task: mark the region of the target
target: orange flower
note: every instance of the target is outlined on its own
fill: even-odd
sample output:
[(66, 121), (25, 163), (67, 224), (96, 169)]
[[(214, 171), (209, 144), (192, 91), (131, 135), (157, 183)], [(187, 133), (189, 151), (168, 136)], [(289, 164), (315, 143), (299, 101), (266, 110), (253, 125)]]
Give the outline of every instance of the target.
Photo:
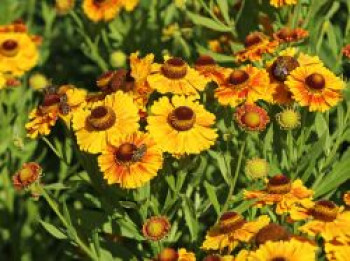
[(83, 5), (82, 5), (84, 13), (86, 14), (88, 18), (95, 22), (112, 20), (118, 13), (123, 6), (123, 2), (120, 0), (84, 0)]
[(202, 55), (196, 60), (195, 65), (195, 70), (196, 70), (209, 81), (213, 81), (217, 83), (218, 84), (225, 79), (225, 75), (229, 69), (219, 66), (211, 56), (206, 55)]
[(278, 41), (270, 41), (268, 36), (260, 32), (252, 32), (254, 33), (250, 33), (246, 38), (244, 43), (245, 47), (246, 48), (236, 53), (236, 58), (237, 62), (243, 62), (248, 60), (251, 61), (257, 61), (261, 60), (263, 55), (267, 53), (271, 54), (272, 53), (274, 52), (278, 45)]
[(222, 81), (218, 83), (219, 87), (215, 91), (215, 96), (218, 100), (220, 104), (225, 105), (229, 105), (235, 107), (245, 102), (252, 103), (256, 102), (258, 100), (272, 101), (272, 95), (274, 91), (269, 84), (269, 77), (267, 72), (263, 69), (260, 69), (249, 65), (243, 68), (235, 70), (226, 70), (224, 77)]
[(152, 217), (145, 222), (143, 226), (142, 230), (144, 237), (150, 240), (154, 241), (158, 241), (162, 239), (169, 233), (171, 226), (167, 217), (159, 216), (154, 216), (156, 217)]
[(273, 34), (274, 39), (280, 42), (280, 43), (284, 43), (297, 42), (302, 40), (308, 37), (309, 35), (308, 31), (301, 28), (298, 28), (292, 29), (288, 27), (285, 27)]
[(28, 187), (39, 179), (42, 173), (42, 169), (39, 164), (38, 164), (34, 162), (28, 162), (30, 163), (25, 163), (17, 173), (12, 177), (13, 184), (16, 190), (20, 190), (28, 188)]
[(237, 108), (235, 113), (234, 116), (237, 122), (242, 129), (249, 131), (261, 131), (265, 130), (267, 125), (270, 121), (270, 119), (266, 111), (262, 108), (254, 104), (245, 104)]
[(58, 114), (55, 110), (55, 112), (44, 112), (41, 107), (33, 109), (29, 115), (29, 121), (25, 126), (25, 127), (27, 131), (27, 136), (33, 139), (37, 138), (40, 134), (41, 135), (45, 136), (51, 133), (51, 128), (55, 125), (58, 118)]
[(344, 47), (342, 50), (343, 55), (347, 58), (350, 59), (350, 44), (349, 44), (345, 46)]

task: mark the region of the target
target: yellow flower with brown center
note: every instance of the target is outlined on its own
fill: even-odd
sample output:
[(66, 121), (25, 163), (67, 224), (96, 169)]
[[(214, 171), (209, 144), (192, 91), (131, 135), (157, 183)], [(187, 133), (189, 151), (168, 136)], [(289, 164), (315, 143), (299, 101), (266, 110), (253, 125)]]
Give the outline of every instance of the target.
[(167, 97), (163, 97), (156, 101), (151, 108), (151, 114), (148, 118), (148, 124), (147, 128), (157, 143), (163, 151), (178, 155), (189, 154), (198, 154), (203, 151), (208, 149), (215, 143), (217, 136), (216, 129), (212, 128), (215, 122), (215, 115), (205, 110), (203, 106), (189, 97), (179, 96), (172, 96), (171, 102)]
[(247, 160), (245, 168), (245, 172), (248, 177), (252, 179), (256, 179), (263, 178), (267, 176), (269, 171), (269, 166), (268, 162), (264, 159), (256, 158), (251, 159)]
[(325, 247), (326, 256), (328, 261), (346, 261), (349, 259), (350, 253), (350, 241), (343, 243), (345, 242), (340, 242), (336, 240), (331, 240), (333, 241), (325, 242)]
[(342, 50), (342, 54), (347, 58), (350, 59), (350, 44), (349, 44), (345, 46), (344, 46)]
[(162, 153), (148, 133), (137, 132), (136, 133), (118, 138), (115, 137), (110, 140), (109, 143), (98, 158), (98, 163), (100, 168), (109, 184), (118, 184), (124, 188), (137, 188), (142, 186), (156, 176), (159, 169), (161, 169), (163, 161)]
[(308, 106), (310, 111), (319, 111), (323, 112), (328, 110), (337, 104), (342, 98), (342, 94), (341, 92), (344, 88), (344, 82), (329, 70), (320, 66), (301, 66), (291, 72), (287, 79), (286, 84), (291, 92), (293, 93), (293, 98), (302, 106)]
[(273, 34), (274, 39), (278, 40), (279, 42), (284, 43), (297, 42), (302, 40), (308, 37), (309, 35), (308, 31), (305, 30), (301, 28), (297, 28), (293, 29), (288, 27), (285, 27)]
[(270, 4), (275, 7), (278, 8), (288, 5), (293, 5), (297, 4), (298, 0), (270, 0)]
[(203, 91), (208, 83), (209, 82), (206, 78), (202, 76), (195, 70), (188, 65), (185, 61), (180, 58), (173, 57), (167, 60), (161, 65), (155, 64), (154, 67), (155, 68), (152, 74), (148, 76), (147, 80), (151, 88), (152, 88), (163, 94), (168, 93), (178, 94), (183, 95), (197, 95), (199, 91)]
[(350, 236), (350, 211), (344, 211), (343, 208), (337, 206), (334, 202), (326, 200), (321, 200), (316, 202), (313, 208), (308, 213), (314, 218), (308, 222), (304, 225), (298, 228), (300, 231), (312, 236), (320, 235), (322, 237), (327, 241), (330, 241), (336, 239), (340, 239), (343, 237)]
[(343, 198), (343, 202), (344, 200), (345, 205), (349, 207), (350, 205), (350, 191), (346, 191), (348, 192), (344, 193)]
[(264, 54), (271, 54), (275, 51), (279, 44), (278, 41), (274, 40), (270, 41), (269, 37), (264, 34), (260, 32), (251, 32), (246, 38), (244, 43), (245, 47), (246, 48), (236, 53), (236, 58), (237, 62), (243, 62), (248, 60), (251, 61), (257, 61), (261, 60)]
[(95, 21), (93, 22), (105, 21), (109, 21), (113, 19), (119, 12), (123, 6), (123, 0), (84, 0), (82, 6), (84, 12), (90, 20)]
[(39, 180), (40, 177), (42, 173), (42, 169), (39, 164), (38, 164), (34, 162), (28, 162), (30, 163), (25, 163), (17, 173), (12, 177), (12, 181), (14, 186), (16, 190), (20, 190), (28, 188), (30, 185)]
[(215, 96), (218, 100), (220, 104), (225, 105), (229, 105), (235, 107), (239, 105), (244, 102), (253, 103), (258, 100), (263, 100), (271, 102), (274, 91), (270, 86), (269, 77), (267, 72), (263, 69), (260, 69), (249, 65), (243, 68), (234, 70), (233, 71), (229, 70), (224, 76), (224, 80), (218, 83), (219, 87), (215, 91)]
[(281, 112), (276, 115), (276, 118), (278, 123), (282, 129), (289, 130), (293, 129), (299, 126), (300, 124), (300, 117), (301, 117), (299, 112), (291, 108), (286, 108)]
[(317, 247), (307, 243), (303, 243), (296, 240), (292, 240), (288, 241), (279, 241), (275, 242), (269, 241), (264, 244), (259, 246), (259, 248), (255, 251), (250, 253), (248, 260), (251, 261), (316, 261)]
[(20, 76), (34, 67), (38, 63), (39, 55), (36, 44), (27, 33), (13, 32), (0, 32), (0, 72), (4, 73), (8, 73), (16, 76)]
[(281, 174), (278, 174), (268, 180), (266, 187), (264, 190), (251, 191), (245, 190), (244, 195), (245, 199), (253, 199), (257, 200), (256, 206), (259, 207), (266, 205), (272, 205), (276, 204), (276, 213), (280, 215), (291, 212), (295, 206), (302, 204), (308, 206), (312, 204), (312, 199), (313, 191), (308, 189), (303, 185), (301, 180), (298, 179), (293, 182), (287, 177)]
[(29, 121), (25, 126), (27, 132), (27, 136), (33, 139), (37, 138), (39, 136), (45, 136), (51, 133), (51, 128), (55, 125), (58, 118), (58, 111), (48, 112), (43, 111), (41, 107), (32, 110), (29, 115)]
[(261, 228), (265, 227), (271, 220), (266, 216), (260, 216), (257, 220), (253, 221), (246, 221), (243, 216), (235, 212), (226, 212), (220, 217), (219, 222), (210, 229), (207, 233), (204, 241), (201, 248), (204, 250), (218, 250), (222, 251), (227, 248), (229, 253), (241, 243), (246, 243), (251, 241)]
[(162, 239), (169, 233), (171, 226), (167, 217), (159, 216), (154, 216), (147, 220), (146, 221), (143, 226), (142, 230), (144, 237), (150, 240), (154, 241), (158, 241)]
[(194, 67), (196, 71), (197, 71), (209, 81), (212, 81), (217, 83), (218, 85), (221, 81), (222, 83), (225, 79), (225, 75), (228, 73), (227, 72), (229, 69), (219, 66), (216, 62), (211, 56), (205, 55), (201, 55), (196, 61)]
[(84, 151), (95, 154), (100, 152), (105, 149), (107, 143), (122, 135), (127, 135), (135, 132), (138, 128), (138, 123), (139, 119), (137, 106), (133, 102), (132, 97), (119, 91), (114, 94), (108, 95), (103, 101), (94, 103), (91, 108), (79, 108), (73, 115), (73, 119), (72, 121), (74, 130), (77, 138), (77, 142), (81, 150)]
[(270, 121), (270, 119), (266, 111), (262, 108), (254, 104), (244, 104), (236, 109), (236, 111), (234, 115), (235, 119), (240, 127), (244, 130), (251, 131), (261, 131), (265, 130), (267, 125)]

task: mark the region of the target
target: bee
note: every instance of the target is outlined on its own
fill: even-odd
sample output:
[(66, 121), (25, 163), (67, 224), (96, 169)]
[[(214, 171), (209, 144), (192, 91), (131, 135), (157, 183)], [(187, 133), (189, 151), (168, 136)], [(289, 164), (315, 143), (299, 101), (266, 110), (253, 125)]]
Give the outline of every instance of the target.
[(57, 94), (57, 86), (51, 85), (47, 85), (49, 86), (46, 86), (44, 90), (45, 94), (50, 95)]
[(299, 66), (299, 64), (295, 59), (295, 58), (287, 56), (281, 56), (276, 59), (272, 66), (272, 73), (274, 77), (278, 80), (282, 82), (286, 80), (291, 71), (295, 69), (295, 68)]
[(147, 150), (147, 146), (144, 144), (143, 144), (138, 148), (136, 148), (138, 149), (134, 151), (132, 157), (131, 161), (134, 162), (140, 161), (145, 154)]

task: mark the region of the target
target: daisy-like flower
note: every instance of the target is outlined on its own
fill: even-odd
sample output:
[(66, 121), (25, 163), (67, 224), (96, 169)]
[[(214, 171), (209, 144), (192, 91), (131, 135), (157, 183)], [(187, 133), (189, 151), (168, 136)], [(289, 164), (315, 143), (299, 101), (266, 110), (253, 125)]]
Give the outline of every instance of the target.
[(121, 0), (84, 0), (83, 5), (82, 5), (84, 13), (86, 14), (89, 19), (95, 22), (104, 21), (109, 21), (113, 19), (119, 12), (123, 6), (123, 1)]
[(325, 242), (325, 247), (326, 256), (328, 261), (346, 261), (349, 259), (350, 253), (350, 241), (346, 242), (347, 243), (336, 241), (338, 240), (331, 240), (333, 241)]
[(343, 55), (347, 58), (350, 59), (350, 44), (349, 44), (345, 46), (344, 46), (342, 50)]
[(311, 236), (319, 235), (327, 241), (341, 239), (346, 236), (350, 237), (350, 211), (344, 211), (343, 207), (339, 207), (331, 201), (325, 200), (321, 200), (316, 202), (313, 208), (309, 208), (308, 214), (314, 219), (309, 221), (304, 225), (298, 228), (299, 230)]
[(243, 68), (227, 72), (225, 76), (224, 80), (218, 83), (219, 87), (215, 91), (215, 96), (218, 100), (220, 104), (225, 105), (229, 105), (235, 107), (245, 102), (252, 103), (258, 100), (272, 101), (272, 97), (274, 90), (270, 87), (269, 76), (267, 72), (263, 69), (260, 69), (249, 65)]
[(298, 0), (270, 0), (270, 4), (275, 7), (278, 8), (288, 5), (293, 5), (297, 4)]
[(240, 127), (244, 130), (249, 131), (261, 131), (265, 130), (267, 125), (270, 121), (270, 119), (266, 111), (262, 108), (254, 104), (244, 104), (236, 109), (236, 111), (234, 115), (235, 119)]
[(154, 70), (152, 74), (148, 76), (147, 80), (151, 88), (152, 88), (163, 94), (168, 93), (178, 94), (185, 95), (197, 95), (199, 91), (203, 91), (208, 83), (209, 81), (205, 77), (200, 75), (197, 71), (190, 67), (185, 61), (180, 58), (170, 58), (161, 65), (157, 64), (154, 65)]
[(29, 186), (39, 180), (40, 177), (42, 173), (42, 169), (39, 164), (38, 164), (34, 162), (28, 162), (30, 163), (25, 163), (17, 173), (13, 176), (12, 181), (14, 186), (16, 190), (20, 190), (28, 188)]
[(288, 27), (285, 27), (273, 34), (274, 39), (278, 40), (280, 43), (284, 43), (297, 42), (302, 40), (308, 37), (309, 35), (308, 31), (301, 28), (298, 28), (292, 29)]
[(138, 132), (133, 134), (116, 138), (112, 137), (107, 146), (101, 153), (103, 154), (98, 157), (98, 163), (101, 170), (104, 174), (104, 178), (108, 181), (108, 184), (112, 184), (116, 183), (125, 188), (137, 188), (142, 186), (156, 176), (158, 171), (162, 166), (163, 160), (161, 151), (150, 136), (151, 135), (140, 132)]
[(81, 150), (94, 154), (99, 153), (104, 150), (108, 142), (112, 142), (112, 139), (123, 135), (127, 135), (135, 132), (138, 128), (138, 123), (139, 119), (137, 106), (133, 102), (132, 97), (119, 91), (114, 94), (109, 95), (102, 101), (94, 103), (91, 108), (79, 108), (73, 115), (73, 119), (72, 121), (74, 130), (77, 138), (77, 142)]
[(32, 110), (29, 115), (29, 121), (30, 122), (26, 123), (25, 127), (27, 131), (27, 136), (32, 139), (36, 139), (39, 136), (45, 136), (50, 134), (51, 130), (51, 128), (55, 125), (58, 118), (58, 114), (56, 111), (50, 112), (44, 112), (40, 107)]
[(241, 243), (245, 243), (250, 242), (259, 230), (267, 225), (271, 220), (266, 216), (260, 216), (257, 220), (253, 221), (246, 221), (243, 216), (235, 212), (226, 212), (220, 217), (219, 222), (210, 229), (207, 233), (204, 241), (201, 248), (205, 250), (219, 250), (221, 251), (227, 248), (229, 253)]
[(156, 101), (151, 108), (151, 114), (148, 118), (148, 124), (147, 128), (157, 143), (163, 151), (178, 155), (189, 154), (198, 154), (202, 151), (209, 149), (215, 142), (217, 137), (216, 129), (212, 128), (215, 122), (215, 115), (205, 110), (203, 106), (190, 97), (178, 96), (172, 96), (171, 102), (167, 97), (163, 97)]
[(218, 84), (224, 80), (227, 73), (229, 69), (219, 66), (216, 62), (211, 56), (205, 55), (201, 55), (196, 61), (194, 66), (197, 71), (209, 81), (212, 81), (217, 83)]
[(299, 112), (291, 108), (286, 108), (281, 112), (276, 115), (276, 118), (278, 123), (282, 129), (289, 130), (293, 129), (299, 126), (300, 124), (300, 117), (301, 117)]
[(308, 243), (304, 243), (296, 240), (292, 240), (288, 241), (281, 241), (275, 242), (269, 241), (262, 245), (255, 251), (250, 253), (248, 260), (251, 261), (311, 261), (316, 260), (317, 247), (312, 245)]
[(348, 192), (344, 193), (343, 198), (343, 200), (346, 206), (350, 206), (350, 191), (346, 191)]
[(259, 207), (266, 205), (272, 205), (276, 204), (276, 213), (279, 215), (290, 212), (294, 207), (301, 205), (308, 206), (312, 205), (312, 199), (313, 191), (306, 188), (299, 179), (293, 182), (287, 177), (281, 174), (279, 174), (269, 179), (266, 186), (265, 190), (249, 191), (245, 190), (244, 195), (245, 199), (257, 199), (256, 206)]
[(162, 239), (169, 233), (171, 226), (167, 217), (159, 216), (154, 216), (147, 220), (146, 221), (143, 226), (142, 230), (144, 237), (150, 240), (154, 241), (158, 241)]
[(291, 72), (287, 79), (286, 84), (292, 93), (295, 100), (302, 106), (308, 106), (310, 111), (319, 111), (323, 112), (328, 110), (337, 104), (342, 98), (342, 94), (341, 92), (344, 88), (344, 82), (329, 70), (320, 66), (301, 66)]
[(254, 33), (250, 33), (246, 38), (244, 43), (245, 47), (246, 48), (236, 53), (236, 58), (237, 62), (243, 62), (248, 60), (251, 61), (257, 61), (261, 60), (263, 55), (267, 53), (271, 54), (272, 53), (273, 53), (278, 46), (278, 41), (272, 40), (274, 41), (270, 41), (269, 37), (264, 34), (260, 32), (252, 32)]
[(256, 158), (251, 159), (247, 160), (245, 168), (245, 172), (248, 177), (252, 179), (256, 179), (263, 178), (267, 176), (269, 171), (269, 166), (268, 162), (264, 159)]
[(0, 32), (0, 72), (10, 74), (16, 76), (20, 76), (34, 67), (38, 63), (39, 55), (36, 42), (25, 32)]

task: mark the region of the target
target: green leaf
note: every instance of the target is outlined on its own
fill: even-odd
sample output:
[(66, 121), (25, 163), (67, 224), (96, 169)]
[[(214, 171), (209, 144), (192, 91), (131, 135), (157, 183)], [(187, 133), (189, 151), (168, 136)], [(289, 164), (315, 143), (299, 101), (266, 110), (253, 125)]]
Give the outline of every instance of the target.
[(205, 188), (209, 198), (218, 216), (220, 213), (220, 206), (219, 202), (217, 198), (216, 192), (214, 186), (213, 186), (209, 183), (206, 181), (205, 180), (204, 185)]
[(217, 3), (220, 9), (221, 13), (222, 14), (224, 19), (227, 24), (231, 24), (229, 13), (229, 10), (227, 0), (217, 0)]
[(194, 24), (199, 25), (213, 30), (219, 32), (230, 32), (231, 30), (232, 29), (221, 23), (219, 23), (209, 18), (187, 11), (187, 14)]
[(42, 220), (40, 220), (41, 225), (45, 228), (46, 231), (50, 233), (50, 234), (56, 238), (61, 240), (66, 239), (67, 239), (67, 236), (60, 230), (53, 225)]
[(197, 240), (198, 234), (198, 224), (195, 216), (195, 212), (194, 207), (191, 201), (185, 196), (183, 196), (183, 200), (182, 205), (186, 222), (190, 232), (191, 236), (192, 242), (194, 242)]

